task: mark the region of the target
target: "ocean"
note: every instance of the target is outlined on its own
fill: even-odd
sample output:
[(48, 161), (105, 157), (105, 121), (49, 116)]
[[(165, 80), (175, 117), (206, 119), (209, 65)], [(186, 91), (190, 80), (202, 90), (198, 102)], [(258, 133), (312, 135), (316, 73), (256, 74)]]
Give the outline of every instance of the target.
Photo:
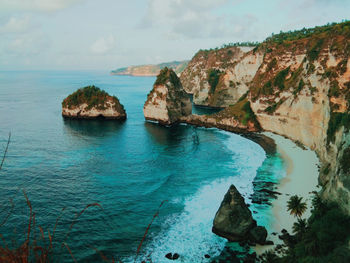
[[(271, 223), (271, 210), (268, 205), (251, 203), (249, 197), (254, 191), (253, 182), (258, 179), (276, 183), (285, 173), (284, 163), (279, 154), (267, 155), (259, 145), (238, 135), (214, 129), (198, 128), (186, 125), (164, 127), (153, 123), (145, 122), (142, 109), (148, 93), (155, 81), (155, 77), (112, 76), (105, 72), (87, 71), (0, 71), (0, 152), (2, 156), (10, 131), (11, 140), (3, 168), (0, 172), (0, 233), (10, 245), (13, 239), (19, 244), (25, 240), (30, 211), (23, 192), (27, 195), (35, 215), (35, 225), (31, 234), (41, 242), (48, 242), (48, 230), (52, 236), (57, 218), (58, 222), (54, 237), (54, 257), (57, 262), (69, 262), (73, 261), (64, 243), (70, 248), (75, 259), (79, 262), (103, 262), (97, 250), (107, 257), (119, 259), (125, 262), (134, 262), (138, 246), (148, 226), (160, 205), (164, 201), (142, 245), (137, 263), (149, 257), (154, 262), (169, 262), (164, 256), (168, 253), (178, 253), (180, 257), (177, 262), (211, 262), (203, 255), (218, 256), (227, 244), (226, 240), (213, 234), (211, 230), (213, 218), (230, 184), (234, 184), (250, 204), (258, 223), (267, 226)], [(126, 109), (128, 117), (125, 122), (80, 120), (64, 120), (61, 115), (61, 101), (77, 89), (87, 85), (95, 85), (118, 97)], [(193, 112), (199, 114), (211, 114), (212, 110), (194, 107)], [(44, 241), (40, 240), (39, 225), (44, 231)], [(78, 215), (88, 204), (96, 204), (89, 207)]]

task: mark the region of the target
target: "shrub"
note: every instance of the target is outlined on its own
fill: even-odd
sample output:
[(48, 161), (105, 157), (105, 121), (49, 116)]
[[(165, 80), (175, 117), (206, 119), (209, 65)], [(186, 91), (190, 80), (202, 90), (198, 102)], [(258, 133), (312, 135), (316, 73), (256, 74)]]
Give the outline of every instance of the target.
[(339, 130), (340, 126), (341, 128), (343, 125), (346, 130), (350, 129), (350, 114), (346, 113), (344, 113), (332, 112), (330, 118), (328, 125), (327, 134), (327, 141), (330, 142), (334, 142), (335, 138), (335, 133)]
[(291, 67), (286, 67), (288, 68), (284, 69), (277, 73), (277, 75), (275, 77), (274, 81), (274, 85), (278, 87), (281, 91), (282, 90), (285, 88), (284, 81), (285, 83), (285, 79), (289, 72), (290, 68)]
[(311, 48), (311, 49), (307, 51), (307, 55), (308, 59), (312, 62), (317, 59), (322, 48), (322, 47), (324, 40), (325, 39), (319, 39)]
[(219, 81), (219, 79), (222, 73), (219, 69), (210, 69), (208, 72), (208, 82), (210, 86), (210, 93), (214, 93), (216, 88)]
[(104, 91), (97, 87), (93, 85), (91, 86), (87, 86), (78, 90), (70, 95), (65, 99), (63, 100), (62, 105), (64, 107), (73, 108), (85, 103), (88, 105), (86, 109), (90, 109), (94, 107), (98, 109), (105, 109), (105, 102), (107, 101), (108, 97), (110, 97), (115, 104), (115, 108), (118, 110), (123, 109), (123, 108), (120, 104), (118, 99), (114, 96), (110, 96)]

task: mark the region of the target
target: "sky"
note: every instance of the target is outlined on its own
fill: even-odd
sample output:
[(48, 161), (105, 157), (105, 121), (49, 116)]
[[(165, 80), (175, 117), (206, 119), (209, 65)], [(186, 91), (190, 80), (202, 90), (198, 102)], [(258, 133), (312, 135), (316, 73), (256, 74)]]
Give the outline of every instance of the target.
[(350, 0), (0, 0), (0, 70), (108, 70), (131, 65), (152, 64), (177, 60), (191, 59), (199, 49), (215, 48), (229, 42), (260, 41), (274, 33), (325, 24), (329, 22), (339, 22), (350, 17)]

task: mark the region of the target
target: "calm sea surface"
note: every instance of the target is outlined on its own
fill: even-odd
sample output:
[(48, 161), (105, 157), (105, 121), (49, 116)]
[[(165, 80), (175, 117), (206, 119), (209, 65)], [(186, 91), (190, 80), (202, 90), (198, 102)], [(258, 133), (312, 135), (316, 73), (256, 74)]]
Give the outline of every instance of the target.
[[(125, 262), (133, 261), (140, 240), (162, 201), (166, 200), (150, 229), (140, 253), (140, 259), (149, 256), (155, 262), (168, 262), (163, 256), (169, 252), (178, 252), (181, 256), (178, 262), (210, 262), (204, 258), (204, 254), (218, 255), (227, 242), (211, 233), (212, 220), (230, 184), (234, 183), (244, 196), (248, 197), (253, 191), (253, 179), (257, 177), (276, 182), (284, 173), (283, 163), (279, 156), (267, 156), (259, 145), (237, 135), (213, 129), (196, 128), (184, 125), (168, 128), (145, 122), (142, 110), (147, 94), (152, 87), (155, 77), (111, 76), (104, 72), (38, 72), (0, 72), (0, 148), (1, 156), (6, 145), (8, 133), (13, 133), (8, 154), (0, 174), (0, 232), (10, 244), (12, 239), (23, 241), (27, 230), (29, 211), (23, 192), (27, 194), (35, 213), (36, 229), (41, 226), (47, 239), (48, 230), (52, 233), (56, 220), (60, 216), (54, 238), (57, 261), (72, 261), (66, 247), (60, 248), (63, 241), (70, 247), (75, 258), (81, 262), (102, 262), (94, 247), (107, 256), (121, 259)], [(127, 110), (128, 120), (122, 123), (110, 121), (65, 121), (61, 116), (61, 102), (65, 97), (81, 87), (93, 84), (118, 97)], [(269, 225), (270, 210), (268, 206), (252, 204), (251, 208), (259, 213), (255, 215), (258, 223)], [(90, 203), (99, 203), (101, 207), (90, 207), (75, 220), (77, 214)], [(205, 109), (193, 108), (197, 114), (209, 113)], [(70, 225), (75, 222), (69, 233)], [(1, 225), (8, 216), (6, 223)]]

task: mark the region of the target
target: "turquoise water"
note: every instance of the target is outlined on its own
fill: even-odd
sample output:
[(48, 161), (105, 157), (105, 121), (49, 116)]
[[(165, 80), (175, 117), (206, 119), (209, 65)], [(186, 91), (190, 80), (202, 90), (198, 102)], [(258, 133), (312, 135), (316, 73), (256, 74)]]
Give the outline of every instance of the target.
[[(24, 240), (29, 212), (22, 190), (28, 195), (35, 213), (36, 225), (51, 233), (57, 218), (65, 207), (55, 234), (55, 247), (56, 259), (69, 262), (70, 256), (66, 249), (60, 249), (60, 243), (66, 242), (79, 262), (101, 262), (101, 257), (94, 251), (94, 247), (107, 256), (121, 259), (125, 262), (133, 261), (137, 247), (147, 227), (161, 202), (166, 200), (151, 228), (141, 250), (140, 260), (149, 254), (154, 262), (168, 262), (163, 256), (169, 252), (178, 252), (181, 256), (178, 262), (210, 262), (204, 259), (204, 254), (218, 255), (227, 242), (211, 233), (211, 224), (220, 203), (230, 184), (234, 183), (247, 199), (253, 192), (253, 181), (258, 178), (268, 181), (277, 181), (284, 173), (283, 163), (279, 156), (267, 156), (259, 145), (240, 136), (214, 129), (207, 129), (181, 125), (169, 128), (145, 122), (142, 110), (144, 101), (156, 78), (148, 77), (109, 76), (103, 72), (0, 72), (0, 150), (5, 148), (8, 132), (12, 132), (12, 139), (4, 166), (0, 173), (0, 222), (11, 211), (9, 218), (0, 228), (0, 233), (8, 239)], [(128, 115), (127, 122), (73, 121), (63, 120), (61, 116), (61, 100), (78, 88), (92, 83), (117, 96), (124, 105)], [(268, 206), (254, 204), (250, 207), (258, 212), (255, 216), (259, 223), (269, 225), (270, 211)], [(104, 208), (90, 207), (79, 217), (68, 236), (69, 227), (76, 214), (90, 203), (98, 203)], [(194, 109), (195, 113), (201, 114), (203, 109)], [(10, 199), (15, 206), (12, 211)]]

